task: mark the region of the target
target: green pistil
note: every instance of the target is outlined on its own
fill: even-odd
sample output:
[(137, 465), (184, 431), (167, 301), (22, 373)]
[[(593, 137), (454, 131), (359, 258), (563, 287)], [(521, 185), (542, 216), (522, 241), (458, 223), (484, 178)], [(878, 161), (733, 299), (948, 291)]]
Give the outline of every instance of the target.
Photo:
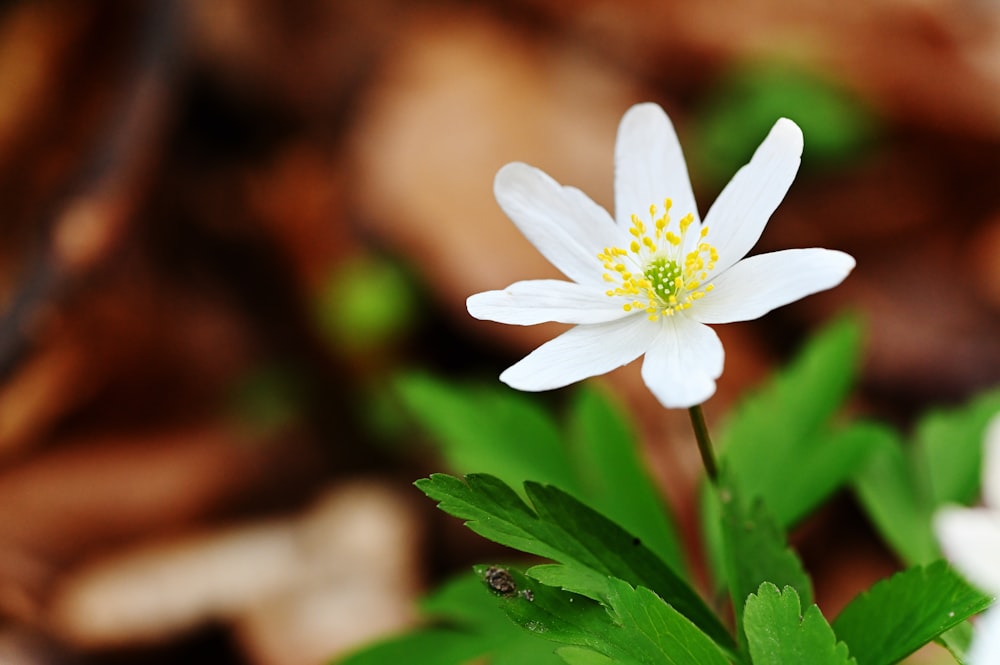
[(660, 257), (649, 262), (644, 271), (644, 275), (649, 282), (653, 291), (662, 302), (669, 303), (672, 296), (676, 296), (678, 290), (677, 281), (682, 276), (682, 270), (676, 261)]

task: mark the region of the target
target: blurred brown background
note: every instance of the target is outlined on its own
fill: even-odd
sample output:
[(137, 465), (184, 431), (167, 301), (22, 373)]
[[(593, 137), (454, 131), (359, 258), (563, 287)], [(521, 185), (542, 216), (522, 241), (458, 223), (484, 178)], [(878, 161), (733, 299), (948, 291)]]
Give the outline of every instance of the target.
[[(862, 315), (868, 330), (865, 366), (853, 409), (906, 426), (926, 405), (956, 402), (1000, 381), (1000, 5), (972, 0), (880, 0), (846, 7), (819, 1), (675, 2), (600, 0), (417, 1), (389, 0), (257, 0), (167, 1), (19, 0), (0, 7), (0, 651), (3, 664), (178, 662), (310, 664), (414, 620), (413, 598), (480, 546), (451, 526), (427, 526), (434, 510), (408, 483), (441, 466), (398, 428), (381, 397), (392, 374), (405, 366), (487, 381), (557, 328), (514, 328), (473, 321), (463, 309), (469, 294), (555, 273), (502, 215), (492, 197), (492, 174), (510, 159), (530, 162), (611, 207), (613, 138), (621, 114), (635, 101), (656, 100), (670, 112), (685, 147), (702, 212), (780, 114), (800, 122), (807, 138), (803, 170), (757, 249), (821, 246), (852, 252), (859, 267), (843, 286), (751, 323), (720, 327), (728, 358), (719, 393), (705, 408), (713, 419), (787, 356), (809, 332), (845, 309)], [(640, 423), (653, 469), (690, 531), (698, 460), (682, 414), (662, 412), (629, 367), (606, 378)], [(846, 501), (826, 519), (845, 531), (835, 537), (809, 525), (799, 537), (818, 577), (819, 602), (830, 609), (892, 565)]]

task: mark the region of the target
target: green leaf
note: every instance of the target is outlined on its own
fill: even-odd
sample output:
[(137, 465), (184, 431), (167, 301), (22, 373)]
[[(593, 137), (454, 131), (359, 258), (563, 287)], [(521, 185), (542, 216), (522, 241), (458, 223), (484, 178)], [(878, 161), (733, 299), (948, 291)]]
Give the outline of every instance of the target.
[[(462, 631), (454, 628), (431, 626), (373, 644), (332, 663), (340, 665), (384, 665), (388, 663), (406, 663), (414, 665), (460, 665), (489, 654), (496, 647), (494, 638), (485, 638), (480, 634)], [(508, 623), (507, 618), (501, 616), (499, 620)]]
[[(720, 435), (720, 464), (741, 492), (742, 500), (749, 506), (756, 497), (762, 500), (779, 529), (787, 529), (850, 479), (878, 443), (879, 432), (865, 424), (854, 424), (835, 430), (830, 421), (853, 384), (861, 341), (861, 326), (855, 318), (844, 317), (829, 325), (808, 341), (794, 359), (765, 385), (743, 401), (730, 415)], [(726, 585), (727, 568), (720, 508), (716, 494), (704, 486), (700, 499), (700, 515), (708, 561), (718, 588)], [(753, 593), (762, 579), (740, 592)], [(737, 601), (737, 608), (742, 606), (742, 598)]]
[(925, 567), (910, 568), (878, 583), (858, 596), (847, 605), (833, 623), (834, 633), (847, 644), (858, 665), (888, 665), (898, 661), (990, 605), (991, 599), (970, 586), (942, 560)]
[(653, 590), (720, 644), (731, 646), (733, 641), (716, 616), (680, 577), (636, 538), (614, 523), (557, 488), (536, 483), (525, 483), (525, 490), (533, 508), (520, 499), (514, 491), (495, 477), (475, 473), (466, 477), (466, 482), (443, 474), (436, 474), (415, 483), (446, 512), (465, 520), (468, 527), (483, 537), (518, 550), (551, 559), (574, 570), (566, 579), (582, 581), (585, 587), (572, 590), (605, 600), (608, 592), (605, 577), (616, 577)]
[(551, 483), (578, 497), (636, 535), (675, 570), (685, 572), (682, 551), (674, 522), (639, 455), (640, 445), (626, 421), (609, 400), (594, 389), (579, 389), (570, 407), (566, 434), (562, 433), (553, 419), (533, 401), (518, 393), (502, 387), (457, 387), (424, 375), (411, 375), (397, 381), (397, 392), (408, 411), (433, 436), (450, 468), (460, 473), (488, 472), (518, 490), (524, 480)]
[(973, 631), (971, 623), (966, 621), (941, 634), (935, 641), (943, 646), (959, 664), (965, 665), (966, 661), (966, 654), (971, 644), (973, 637)]
[(744, 621), (742, 616), (747, 598), (758, 590), (763, 582), (793, 587), (806, 605), (813, 603), (811, 583), (795, 553), (788, 547), (784, 533), (770, 516), (764, 503), (758, 499), (750, 506), (745, 506), (735, 486), (724, 482), (719, 491), (718, 498), (722, 513), (722, 524), (727, 578), (738, 625), (742, 628)]
[(569, 590), (599, 601), (606, 599), (608, 591), (608, 576), (598, 571), (588, 567), (557, 564), (542, 564), (528, 568), (527, 575), (547, 585)]
[[(818, 434), (812, 442), (804, 441), (800, 447), (799, 454), (781, 458), (784, 464), (791, 463), (793, 467), (785, 467), (784, 484), (780, 491), (767, 492), (778, 504), (781, 512), (776, 518), (779, 524), (787, 528), (809, 514), (828, 497), (854, 477), (876, 445), (879, 434), (878, 429), (865, 423), (854, 423), (835, 431)], [(788, 473), (787, 468), (795, 468), (794, 472)]]
[(522, 482), (528, 479), (557, 485), (580, 497), (580, 487), (572, 470), (573, 464), (555, 421), (533, 401), (512, 390), (481, 387), (457, 387), (426, 375), (409, 375), (397, 381), (397, 391), (406, 408), (433, 437), (450, 468), (462, 474), (487, 471), (513, 487), (520, 488)]
[(700, 110), (693, 140), (692, 167), (710, 179), (723, 183), (744, 164), (778, 117), (789, 117), (801, 126), (807, 139), (803, 160), (804, 164), (837, 166), (861, 154), (877, 131), (878, 121), (858, 98), (832, 80), (781, 63), (767, 62), (742, 63), (717, 81)]
[[(514, 623), (535, 635), (554, 642), (582, 647), (610, 656), (607, 644), (609, 632), (613, 629), (613, 622), (602, 604), (587, 597), (541, 584), (511, 568), (509, 573), (515, 584), (516, 591), (498, 599), (500, 607)], [(486, 568), (480, 565), (477, 569), (481, 576)]]
[(917, 427), (913, 445), (908, 446), (891, 430), (882, 427), (872, 452), (854, 480), (855, 491), (868, 515), (884, 539), (904, 562), (911, 565), (930, 563), (941, 556), (931, 526), (933, 513), (944, 503), (971, 503), (979, 493), (984, 433), (987, 422), (1000, 411), (1000, 390), (984, 394), (959, 408), (933, 412), (923, 417)]
[(324, 285), (316, 304), (316, 316), (319, 328), (335, 342), (351, 351), (369, 351), (393, 341), (414, 325), (420, 313), (414, 278), (397, 263), (383, 257), (368, 255), (339, 263)]
[(916, 482), (918, 477), (911, 458), (903, 448), (903, 443), (893, 430), (882, 426), (876, 443), (865, 464), (854, 480), (854, 490), (862, 506), (882, 537), (902, 561), (910, 565), (929, 563), (937, 559), (940, 555), (931, 526), (933, 507)]
[(811, 665), (856, 665), (856, 661), (849, 657), (847, 646), (843, 642), (838, 643), (833, 631), (816, 605), (812, 605), (802, 614), (798, 595), (793, 587), (785, 587), (782, 593), (772, 583), (763, 583), (756, 594), (747, 599), (743, 621), (753, 665), (798, 665), (804, 663)]
[(619, 643), (651, 664), (665, 663), (711, 665), (715, 664), (728, 665), (728, 660), (715, 643), (689, 620), (651, 591), (642, 587), (634, 588), (623, 580), (612, 579), (609, 601), (614, 622), (623, 627), (623, 632), (628, 634), (619, 636)]
[[(686, 618), (651, 591), (642, 587), (634, 588), (626, 582), (611, 577), (608, 582), (607, 608), (588, 598), (535, 583), (511, 570), (518, 589), (530, 589), (530, 596), (517, 592), (502, 600), (503, 608), (516, 623), (547, 639), (577, 647), (566, 652), (573, 663), (620, 663), (632, 665), (728, 665), (729, 660), (715, 643)], [(605, 659), (582, 656), (583, 648), (604, 655)]]
[(720, 437), (720, 458), (747, 498), (761, 497), (781, 527), (788, 527), (809, 512), (848, 479), (861, 464), (871, 444), (867, 429), (849, 428), (840, 432), (829, 429), (829, 421), (844, 400), (854, 381), (861, 340), (861, 326), (855, 318), (842, 318), (813, 337), (790, 364), (781, 370), (768, 384), (741, 403), (727, 421)]
[(611, 665), (616, 662), (614, 659), (594, 651), (585, 648), (568, 646), (557, 649), (555, 653), (569, 665)]
[(928, 478), (931, 503), (936, 506), (948, 503), (969, 504), (977, 498), (980, 486), (983, 443), (986, 426), (993, 417), (1000, 413), (1000, 389), (979, 396), (966, 405), (957, 409), (933, 411), (922, 418), (917, 427), (915, 437), (915, 453), (924, 463)]
[(470, 570), (464, 574), (459, 575), (447, 581), (420, 600), (419, 607), (421, 615), (434, 621), (467, 629), (492, 625), (503, 613), (498, 611), (496, 604), (490, 594), (484, 592), (484, 578), (474, 570)]
[(390, 638), (369, 646), (337, 662), (343, 665), (383, 665), (387, 663), (406, 663), (410, 665), (464, 665), (477, 659), (487, 659), (493, 665), (519, 665), (526, 663), (545, 665), (557, 665), (561, 660), (555, 655), (552, 643), (524, 630), (510, 620), (496, 602), (496, 598), (485, 590), (481, 575), (470, 572), (446, 583), (422, 601), (421, 610), (428, 624), (406, 634)]
[(569, 430), (574, 462), (586, 502), (639, 538), (655, 553), (675, 570), (681, 572), (686, 569), (676, 526), (647, 470), (639, 454), (640, 445), (621, 413), (598, 391), (585, 387), (577, 392), (570, 411)]

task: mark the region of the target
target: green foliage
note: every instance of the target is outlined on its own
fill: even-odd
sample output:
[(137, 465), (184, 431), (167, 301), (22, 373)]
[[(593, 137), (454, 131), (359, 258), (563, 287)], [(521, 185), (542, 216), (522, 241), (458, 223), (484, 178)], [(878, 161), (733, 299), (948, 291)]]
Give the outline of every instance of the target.
[(535, 583), (529, 578), (511, 571), (518, 590), (501, 599), (502, 607), (514, 621), (529, 631), (550, 640), (571, 646), (557, 652), (567, 662), (573, 664), (619, 663), (630, 665), (728, 665), (729, 660), (716, 644), (690, 621), (650, 590), (640, 587), (634, 588), (626, 582), (612, 577), (608, 579), (605, 606), (589, 598)]
[[(761, 502), (769, 515), (765, 522), (776, 533), (782, 533), (850, 479), (877, 443), (881, 430), (859, 422), (837, 427), (834, 415), (846, 397), (854, 380), (861, 344), (861, 327), (856, 319), (847, 317), (834, 322), (811, 339), (791, 362), (762, 387), (747, 398), (729, 415), (720, 437), (720, 463), (730, 486), (738, 489), (745, 505)], [(701, 517), (711, 564), (717, 582), (723, 584), (727, 573), (721, 528), (723, 522), (717, 495), (707, 490), (702, 493)], [(765, 580), (780, 584), (794, 582), (763, 577), (744, 581), (751, 586), (740, 586), (740, 592), (750, 594)], [(733, 600), (740, 607), (745, 596)]]
[(566, 589), (602, 601), (609, 598), (609, 578), (615, 577), (651, 589), (720, 644), (729, 645), (732, 641), (717, 617), (679, 576), (635, 537), (616, 524), (557, 488), (530, 482), (523, 484), (532, 506), (527, 505), (513, 490), (496, 478), (485, 474), (471, 474), (463, 481), (442, 473), (417, 482), (418, 487), (437, 502), (445, 512), (465, 520), (470, 529), (486, 538), (515, 549), (555, 561), (569, 569), (562, 578)]
[(421, 608), (426, 625), (409, 633), (372, 645), (339, 661), (340, 665), (384, 665), (388, 663), (406, 663), (412, 665), (456, 665), (482, 658), (487, 658), (492, 665), (520, 665), (525, 662), (540, 665), (556, 665), (562, 661), (554, 652), (554, 645), (511, 622), (492, 596), (484, 591), (482, 576), (470, 572), (447, 583), (425, 599)]
[(811, 583), (798, 558), (788, 546), (783, 532), (770, 517), (764, 504), (758, 498), (749, 507), (743, 503), (738, 492), (731, 484), (719, 489), (719, 501), (722, 511), (722, 527), (725, 550), (726, 574), (738, 626), (743, 627), (744, 623), (743, 615), (746, 599), (765, 582), (791, 587), (797, 590), (796, 601), (800, 595), (808, 605), (812, 602), (812, 588)]
[(875, 117), (852, 96), (832, 81), (808, 72), (773, 63), (754, 63), (737, 68), (719, 80), (703, 105), (693, 139), (696, 149), (690, 152), (697, 171), (715, 182), (723, 183), (744, 164), (777, 119), (787, 116), (799, 124), (807, 138), (803, 160), (805, 164), (837, 166), (861, 155), (876, 133), (878, 123)]
[(858, 596), (844, 609), (833, 623), (834, 633), (847, 644), (858, 665), (887, 665), (897, 662), (917, 649), (989, 606), (991, 598), (972, 588), (942, 560), (925, 567), (911, 568), (879, 582)]
[(580, 486), (573, 473), (568, 453), (556, 423), (536, 402), (512, 390), (495, 388), (454, 386), (425, 375), (410, 375), (397, 381), (397, 391), (409, 413), (430, 433), (449, 467), (462, 474), (488, 471), (512, 487), (519, 487), (527, 479), (556, 485), (575, 494), (580, 494)]
[(917, 424), (913, 445), (907, 445), (896, 433), (883, 428), (874, 449), (854, 480), (855, 491), (867, 513), (885, 540), (903, 561), (912, 565), (932, 562), (939, 557), (939, 552), (931, 528), (932, 514), (945, 503), (971, 503), (979, 493), (984, 432), (988, 421), (1000, 411), (1000, 389), (979, 396), (960, 408), (930, 412)]
[(761, 585), (756, 595), (749, 596), (743, 615), (743, 621), (753, 665), (798, 665), (804, 663), (811, 665), (857, 665), (855, 660), (849, 657), (847, 646), (837, 640), (836, 636), (816, 605), (812, 605), (802, 615), (799, 597), (794, 588), (786, 586), (782, 592), (773, 584), (767, 582)]
[(839, 422), (836, 415), (853, 382), (862, 337), (857, 321), (843, 318), (812, 339), (790, 364), (732, 414), (722, 435), (719, 486), (704, 487), (702, 513), (709, 556), (731, 597), (738, 640), (681, 576), (681, 554), (673, 523), (645, 469), (626, 421), (600, 393), (589, 389), (576, 393), (562, 425), (524, 396), (504, 389), (454, 387), (426, 377), (409, 377), (399, 383), (397, 394), (414, 419), (439, 442), (444, 459), (465, 478), (436, 474), (415, 484), (446, 511), (489, 540), (549, 560), (523, 572), (508, 570), (513, 589), (487, 584), (483, 567), (425, 601), (426, 627), (353, 656), (347, 663), (411, 662), (420, 665), (455, 665), (480, 660), (495, 665), (565, 662), (571, 665), (735, 664), (889, 665), (936, 639), (960, 658), (969, 642), (968, 618), (990, 603), (942, 562), (905, 571), (860, 594), (830, 626), (812, 600), (812, 583), (787, 541), (786, 531), (848, 481), (882, 534), (906, 561), (931, 562), (938, 556), (930, 525), (932, 512), (944, 502), (969, 502), (978, 495), (983, 430), (988, 419), (1000, 409), (1000, 390), (959, 409), (930, 414), (919, 423), (909, 447), (893, 429), (868, 422)]
[(917, 425), (914, 440), (915, 451), (926, 469), (929, 495), (932, 503), (936, 506), (946, 503), (956, 503), (969, 504), (979, 497), (983, 443), (987, 425), (992, 418), (1000, 413), (1000, 389), (979, 396), (961, 408), (950, 410), (935, 410), (925, 415)]
[(488, 472), (512, 487), (519, 488), (525, 480), (556, 485), (631, 531), (676, 571), (685, 571), (675, 524), (639, 456), (639, 445), (622, 414), (600, 393), (589, 388), (578, 391), (568, 412), (568, 423), (564, 433), (553, 418), (525, 395), (503, 387), (455, 386), (424, 375), (411, 375), (397, 381), (397, 391), (408, 412), (431, 434), (449, 468), (460, 474)]
[(615, 663), (615, 660), (595, 651), (580, 647), (561, 647), (555, 652), (561, 657), (563, 661), (569, 665), (609, 665)]
[(595, 390), (585, 388), (577, 391), (569, 412), (570, 456), (582, 489), (581, 498), (627, 530), (641, 538), (642, 542), (675, 570), (683, 572), (683, 558), (675, 524), (647, 470), (647, 466), (639, 455), (640, 445), (621, 412), (605, 397)]
[(939, 551), (931, 527), (933, 508), (917, 481), (918, 475), (911, 451), (905, 450), (900, 435), (886, 428), (875, 448), (870, 454), (865, 466), (854, 479), (853, 486), (862, 506), (882, 537), (902, 561), (909, 564), (929, 563), (939, 557)]
[(934, 640), (946, 649), (958, 663), (964, 664), (966, 661), (966, 654), (971, 644), (973, 636), (973, 630), (970, 622), (963, 622), (943, 633)]
[(333, 341), (349, 350), (369, 350), (386, 344), (413, 326), (417, 318), (417, 296), (413, 280), (397, 263), (378, 256), (362, 256), (340, 264), (324, 285), (317, 304), (317, 315), (319, 326)]
[(855, 318), (842, 318), (827, 327), (809, 341), (793, 360), (763, 387), (744, 400), (729, 416), (719, 437), (721, 461), (748, 498), (761, 497), (780, 525), (788, 527), (809, 512), (832, 492), (844, 483), (862, 463), (870, 445), (870, 431), (864, 426), (837, 428), (830, 422), (846, 397), (855, 379), (861, 342), (861, 326)]

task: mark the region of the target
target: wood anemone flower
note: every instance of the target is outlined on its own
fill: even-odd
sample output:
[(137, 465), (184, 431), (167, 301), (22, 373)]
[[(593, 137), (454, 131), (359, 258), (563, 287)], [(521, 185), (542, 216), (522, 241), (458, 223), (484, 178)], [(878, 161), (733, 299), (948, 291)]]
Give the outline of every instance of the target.
[(789, 119), (779, 119), (749, 162), (735, 174), (702, 221), (697, 210), (680, 144), (669, 118), (659, 106), (647, 102), (630, 108), (620, 122), (615, 151), (615, 219), (578, 189), (563, 186), (538, 169), (522, 163), (506, 164), (497, 174), (493, 188), (499, 205), (533, 245), (570, 280), (529, 280), (469, 297), (466, 307), (475, 318), (522, 326), (554, 321), (576, 326), (546, 343), (501, 374), (500, 379), (518, 390), (535, 391), (553, 389), (613, 370), (645, 354), (642, 370), (643, 381), (666, 408), (687, 408), (701, 403), (714, 393), (723, 368), (724, 351), (718, 336), (708, 325), (755, 319), (778, 307), (839, 284), (855, 266), (854, 258), (842, 252), (816, 248), (779, 251), (746, 258), (798, 171), (803, 144), (801, 129)]

